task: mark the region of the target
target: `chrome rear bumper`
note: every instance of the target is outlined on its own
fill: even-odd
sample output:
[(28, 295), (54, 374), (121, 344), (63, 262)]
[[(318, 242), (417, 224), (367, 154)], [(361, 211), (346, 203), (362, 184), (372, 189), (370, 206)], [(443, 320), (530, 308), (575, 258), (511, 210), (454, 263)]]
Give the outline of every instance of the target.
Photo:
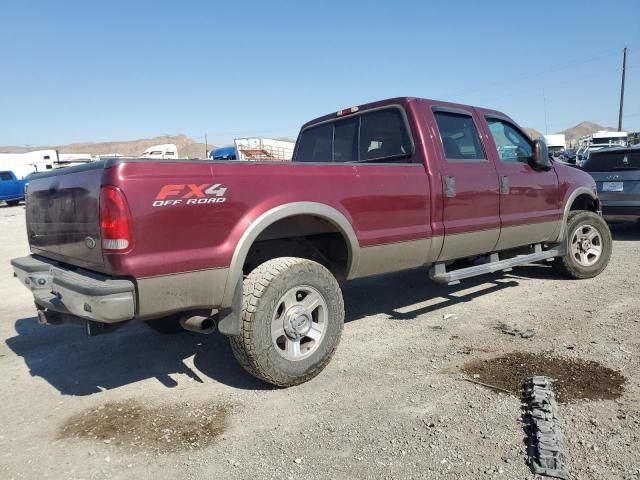
[(34, 256), (28, 256), (11, 260), (15, 275), (26, 287), (30, 289), (39, 308), (49, 311), (104, 323), (116, 323), (132, 319), (135, 315), (135, 283), (128, 280), (114, 279), (82, 269), (73, 270), (67, 269), (45, 259)]

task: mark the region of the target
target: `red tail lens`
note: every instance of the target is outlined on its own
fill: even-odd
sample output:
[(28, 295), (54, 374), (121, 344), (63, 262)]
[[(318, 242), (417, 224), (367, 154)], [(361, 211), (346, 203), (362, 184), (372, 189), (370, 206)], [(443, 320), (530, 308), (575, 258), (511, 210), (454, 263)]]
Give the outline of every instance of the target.
[(100, 222), (103, 251), (124, 253), (130, 250), (133, 244), (133, 234), (131, 226), (131, 217), (128, 205), (124, 195), (116, 186), (103, 186), (101, 190), (100, 201)]

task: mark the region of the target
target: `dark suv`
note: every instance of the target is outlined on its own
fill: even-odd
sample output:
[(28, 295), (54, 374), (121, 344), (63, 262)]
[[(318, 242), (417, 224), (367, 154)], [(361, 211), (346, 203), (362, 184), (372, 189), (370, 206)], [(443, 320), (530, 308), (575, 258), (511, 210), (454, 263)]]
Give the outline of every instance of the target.
[(585, 171), (589, 172), (597, 183), (598, 193), (601, 201), (603, 214), (608, 221), (640, 221), (640, 146), (625, 148), (618, 148), (592, 152), (588, 159), (582, 167)]

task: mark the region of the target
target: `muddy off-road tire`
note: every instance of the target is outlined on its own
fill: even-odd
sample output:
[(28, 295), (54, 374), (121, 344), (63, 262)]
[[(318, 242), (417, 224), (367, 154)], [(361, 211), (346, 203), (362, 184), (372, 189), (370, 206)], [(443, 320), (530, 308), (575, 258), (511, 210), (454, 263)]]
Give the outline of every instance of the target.
[(146, 325), (153, 330), (159, 333), (168, 335), (171, 334), (176, 334), (183, 333), (187, 331), (179, 323), (180, 319), (180, 315), (178, 314), (168, 316), (156, 319), (144, 321)]
[(612, 238), (608, 225), (602, 217), (590, 211), (573, 211), (568, 216), (566, 228), (566, 255), (556, 258), (553, 263), (555, 270), (564, 276), (573, 279), (585, 279), (595, 277), (603, 271), (609, 262), (612, 251)]
[(318, 375), (329, 362), (340, 340), (344, 322), (344, 304), (340, 288), (334, 276), (320, 264), (306, 259), (290, 257), (282, 257), (265, 262), (252, 271), (243, 282), (242, 335), (230, 337), (231, 346), (237, 360), (245, 370), (260, 379), (276, 386), (287, 387), (303, 383)]

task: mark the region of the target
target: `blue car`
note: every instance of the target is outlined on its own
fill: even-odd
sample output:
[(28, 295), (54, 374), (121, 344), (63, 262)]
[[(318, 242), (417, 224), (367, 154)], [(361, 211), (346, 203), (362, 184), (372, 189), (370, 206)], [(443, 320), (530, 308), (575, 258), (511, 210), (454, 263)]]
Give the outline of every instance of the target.
[(236, 147), (232, 146), (230, 147), (223, 147), (213, 150), (209, 154), (209, 159), (214, 160), (237, 160), (237, 152)]
[(21, 179), (17, 178), (14, 172), (9, 170), (0, 171), (0, 201), (5, 201), (10, 206), (18, 205), (20, 201), (24, 200), (24, 191), (25, 183), (29, 180), (25, 179)]

